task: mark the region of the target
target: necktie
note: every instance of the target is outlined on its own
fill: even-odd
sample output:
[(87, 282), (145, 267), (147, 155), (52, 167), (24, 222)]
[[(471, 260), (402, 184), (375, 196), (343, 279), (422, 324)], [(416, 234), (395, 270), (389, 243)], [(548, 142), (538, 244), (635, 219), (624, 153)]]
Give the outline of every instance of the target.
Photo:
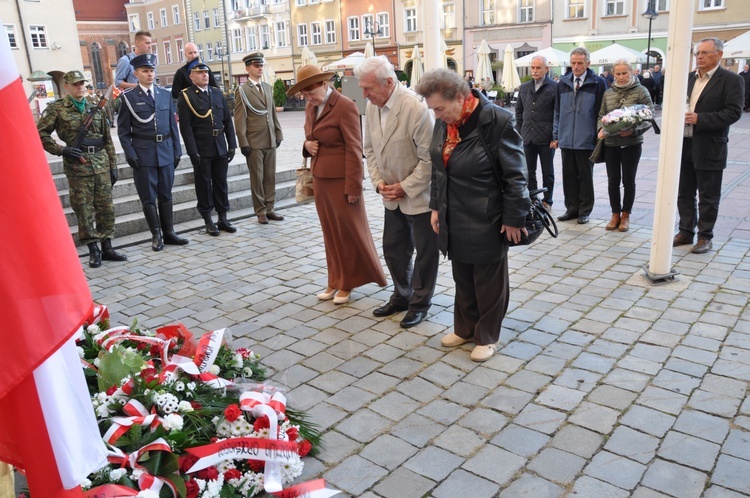
[(154, 102), (154, 98), (152, 94), (151, 89), (148, 89), (147, 91), (147, 95), (151, 101), (153, 104)]
[(576, 78), (575, 91), (578, 92), (578, 89), (579, 91), (581, 85), (581, 81), (580, 77), (578, 78)]
[(258, 82), (256, 86), (258, 91), (261, 96), (263, 95), (262, 86), (262, 84)]

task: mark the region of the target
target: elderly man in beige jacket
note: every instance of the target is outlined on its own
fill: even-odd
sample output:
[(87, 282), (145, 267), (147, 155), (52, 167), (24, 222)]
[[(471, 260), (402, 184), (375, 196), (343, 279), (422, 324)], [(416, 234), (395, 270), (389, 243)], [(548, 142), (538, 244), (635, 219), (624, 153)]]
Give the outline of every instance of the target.
[[(431, 227), (429, 203), (432, 166), (429, 151), (435, 118), (416, 94), (400, 85), (392, 66), (385, 56), (367, 58), (355, 71), (364, 95), (369, 101), (367, 105), (364, 146), (370, 178), (377, 192), (382, 196), (385, 208), (383, 242), (383, 253), (394, 284), (394, 291), (388, 303), (374, 310), (373, 315), (380, 317), (389, 316), (402, 311), (408, 311), (399, 324), (404, 328), (414, 327), (426, 318), (434, 291), (439, 261), (438, 238)], [(411, 261), (416, 248), (416, 258)]]

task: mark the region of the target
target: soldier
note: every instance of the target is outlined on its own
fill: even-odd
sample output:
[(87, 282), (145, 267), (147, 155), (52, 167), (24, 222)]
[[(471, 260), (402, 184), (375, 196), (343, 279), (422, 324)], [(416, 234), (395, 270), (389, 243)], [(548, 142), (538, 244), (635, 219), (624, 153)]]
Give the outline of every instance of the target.
[(260, 52), (254, 52), (243, 58), (249, 80), (237, 89), (235, 99), (234, 120), (240, 151), (246, 158), (250, 176), (253, 205), (260, 224), (268, 224), (268, 220), (283, 221), (283, 216), (274, 213), (275, 193), (276, 150), (280, 145), (283, 138), (273, 102), (273, 88), (267, 83), (261, 83), (265, 56)]
[[(122, 104), (118, 115), (118, 134), (128, 163), (133, 169), (134, 181), (152, 237), (152, 250), (161, 251), (164, 245), (186, 245), (189, 241), (175, 235), (173, 223), (172, 189), (174, 181), (174, 172), (182, 154), (175, 114), (175, 108), (170, 92), (154, 84), (156, 61), (154, 54), (145, 54), (134, 57), (131, 62), (139, 84), (135, 87), (121, 93)], [(158, 199), (158, 213), (156, 204)]]
[(93, 85), (89, 84), (87, 85), (86, 86), (86, 93), (85, 97), (88, 102), (91, 106), (95, 106), (99, 103), (99, 98), (94, 91)]
[[(209, 86), (210, 67), (203, 63), (199, 63), (191, 69), (190, 78), (193, 84), (182, 91), (177, 104), (179, 116), (180, 128), (187, 152), (193, 166), (198, 210), (204, 219), (207, 233), (218, 237), (220, 229), (232, 234), (237, 231), (227, 218), (229, 207), (227, 180), (228, 163), (234, 158), (236, 143), (233, 123), (227, 102), (219, 89)], [(215, 206), (218, 216), (218, 227), (212, 222), (211, 213)]]
[[(85, 90), (84, 85), (85, 79), (81, 71), (71, 71), (64, 74), (63, 81), (68, 95), (48, 106), (37, 125), (44, 148), (49, 153), (63, 156), (64, 173), (68, 179), (70, 202), (78, 221), (78, 238), (89, 247), (89, 266), (93, 268), (101, 267), (102, 259), (110, 261), (126, 261), (128, 257), (113, 250), (111, 242), (115, 226), (115, 217), (112, 194), (112, 189), (118, 178), (116, 155), (105, 114), (90, 105), (84, 97)], [(82, 126), (82, 122), (88, 113), (93, 113), (93, 119), (80, 149), (72, 146)], [(54, 131), (66, 145), (62, 146), (51, 136)], [(98, 245), (101, 240), (101, 251)]]

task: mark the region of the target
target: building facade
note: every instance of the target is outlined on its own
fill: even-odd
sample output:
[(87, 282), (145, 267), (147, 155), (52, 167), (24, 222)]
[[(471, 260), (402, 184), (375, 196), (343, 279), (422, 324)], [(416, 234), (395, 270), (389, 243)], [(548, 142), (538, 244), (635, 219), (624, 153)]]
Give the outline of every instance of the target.
[(399, 53), (394, 26), (394, 12), (392, 0), (373, 0), (368, 2), (342, 2), (341, 7), (342, 46), (344, 57), (356, 52), (364, 52), (367, 43), (371, 44), (376, 55), (385, 55), (395, 67), (399, 69)]
[(130, 51), (130, 40), (126, 10), (122, 0), (100, 0), (96, 3), (84, 0), (73, 0), (77, 25), (80, 49), (84, 74), (97, 91), (104, 91), (114, 83), (114, 75), (118, 59)]
[[(231, 80), (229, 73), (231, 69), (228, 60), (230, 50), (228, 42), (228, 20), (226, 16), (225, 5), (222, 0), (185, 0), (185, 5), (187, 37), (187, 42), (195, 43), (198, 49), (199, 56), (211, 69), (218, 84), (224, 88)], [(184, 53), (180, 61), (184, 63)], [(179, 52), (185, 52), (182, 46)]]
[[(293, 54), (296, 59), (294, 71), (299, 70), (299, 55), (303, 47), (307, 46), (316, 55), (319, 67), (341, 59), (343, 52), (343, 37), (341, 12), (342, 8), (341, 4), (342, 0), (290, 0), (291, 6), (291, 19), (294, 30), (292, 34), (293, 42)], [(370, 2), (363, 1), (360, 3), (365, 4)]]

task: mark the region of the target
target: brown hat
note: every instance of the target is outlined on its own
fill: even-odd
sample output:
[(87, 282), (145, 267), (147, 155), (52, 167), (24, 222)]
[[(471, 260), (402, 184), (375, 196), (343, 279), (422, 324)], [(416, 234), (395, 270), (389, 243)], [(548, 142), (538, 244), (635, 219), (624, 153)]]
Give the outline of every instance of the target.
[(253, 52), (242, 58), (242, 59), (246, 67), (256, 62), (264, 63), (264, 56), (262, 52)]
[(330, 80), (334, 75), (334, 72), (322, 72), (316, 65), (307, 65), (300, 68), (297, 72), (298, 82), (291, 87), (286, 92), (287, 96), (293, 96), (305, 88), (319, 82)]

